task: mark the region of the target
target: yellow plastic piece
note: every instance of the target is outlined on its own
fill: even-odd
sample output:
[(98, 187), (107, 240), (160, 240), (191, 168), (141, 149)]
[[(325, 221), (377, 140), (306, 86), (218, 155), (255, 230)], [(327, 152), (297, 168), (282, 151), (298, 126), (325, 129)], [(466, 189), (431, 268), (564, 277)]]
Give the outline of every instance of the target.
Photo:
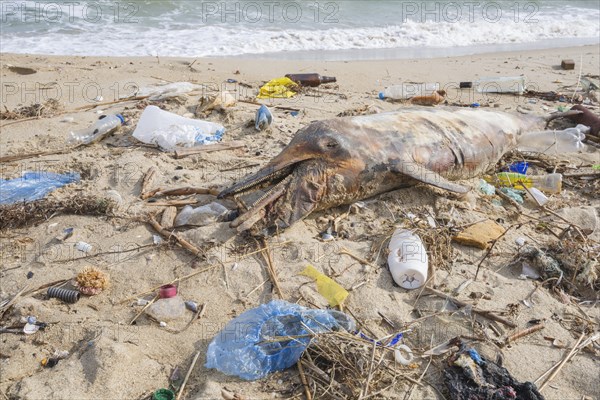
[(298, 87), (297, 83), (286, 77), (273, 79), (260, 88), (260, 91), (257, 98), (261, 99), (276, 98), (289, 98), (297, 94), (292, 90)]
[(304, 271), (300, 274), (307, 276), (316, 280), (317, 288), (318, 292), (329, 302), (330, 307), (334, 307), (342, 304), (349, 294), (345, 289), (336, 282), (322, 273), (315, 269), (312, 265), (308, 265)]

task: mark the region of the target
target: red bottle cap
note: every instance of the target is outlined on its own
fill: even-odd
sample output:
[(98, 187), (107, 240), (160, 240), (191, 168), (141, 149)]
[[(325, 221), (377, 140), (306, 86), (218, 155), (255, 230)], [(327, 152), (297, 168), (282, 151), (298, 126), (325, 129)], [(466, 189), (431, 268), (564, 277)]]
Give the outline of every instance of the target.
[(177, 287), (173, 285), (165, 285), (159, 288), (159, 297), (162, 298), (168, 298), (175, 297), (177, 294)]

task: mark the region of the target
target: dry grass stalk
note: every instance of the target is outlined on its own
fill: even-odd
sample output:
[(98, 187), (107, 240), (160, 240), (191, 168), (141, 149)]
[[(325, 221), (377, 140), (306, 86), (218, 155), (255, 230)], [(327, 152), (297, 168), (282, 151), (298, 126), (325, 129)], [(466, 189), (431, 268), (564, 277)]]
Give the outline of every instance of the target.
[(314, 398), (325, 399), (365, 399), (380, 396), (382, 392), (400, 385), (400, 379), (404, 377), (395, 367), (393, 360), (393, 349), (375, 345), (371, 342), (346, 332), (332, 332), (317, 335), (305, 352), (299, 362), (302, 366), (306, 377), (313, 390)]
[(4, 105), (4, 111), (0, 111), (0, 120), (18, 120), (28, 118), (32, 118), (49, 117), (57, 115), (62, 111), (62, 105), (55, 99), (50, 99), (43, 103), (35, 103), (28, 106), (20, 106), (12, 110), (8, 110)]

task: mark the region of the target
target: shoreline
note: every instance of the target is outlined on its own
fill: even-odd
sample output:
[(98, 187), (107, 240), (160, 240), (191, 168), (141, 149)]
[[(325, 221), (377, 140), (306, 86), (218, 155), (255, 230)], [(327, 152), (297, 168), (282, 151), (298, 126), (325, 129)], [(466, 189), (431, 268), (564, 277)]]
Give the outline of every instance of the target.
[(207, 60), (263, 60), (339, 62), (374, 61), (390, 61), (455, 58), (460, 57), (473, 57), (490, 55), (548, 51), (564, 49), (566, 50), (596, 47), (600, 48), (600, 41), (595, 38), (577, 39), (582, 42), (578, 44), (573, 43), (574, 39), (548, 39), (533, 43), (506, 43), (490, 45), (486, 44), (473, 46), (433, 47), (421, 48), (413, 47), (365, 49), (360, 48), (333, 50), (303, 50), (216, 56), (164, 56), (160, 55), (134, 56), (125, 55), (121, 56), (107, 55), (72, 55), (56, 54), (0, 52), (0, 56), (24, 56), (57, 57), (133, 59), (157, 59), (192, 60), (196, 59)]

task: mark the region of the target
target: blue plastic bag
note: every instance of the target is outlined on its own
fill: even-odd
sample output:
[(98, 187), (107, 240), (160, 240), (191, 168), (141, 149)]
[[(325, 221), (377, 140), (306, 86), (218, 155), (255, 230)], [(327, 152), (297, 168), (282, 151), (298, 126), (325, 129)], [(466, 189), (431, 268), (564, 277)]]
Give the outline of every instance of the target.
[[(206, 367), (216, 369), (228, 375), (234, 375), (247, 380), (260, 379), (272, 372), (283, 370), (293, 366), (298, 360), (311, 341), (310, 333), (321, 333), (343, 329), (352, 332), (356, 329), (354, 321), (345, 314), (337, 311), (309, 309), (299, 305), (279, 300), (275, 300), (247, 311), (231, 321), (217, 334), (208, 347)], [(285, 336), (293, 336), (288, 340), (281, 340)]]
[(0, 179), (0, 204), (4, 205), (20, 202), (29, 202), (43, 198), (51, 192), (70, 183), (77, 182), (80, 180), (80, 175), (74, 172), (63, 174), (42, 171), (40, 172), (23, 172), (22, 177), (8, 180)]

